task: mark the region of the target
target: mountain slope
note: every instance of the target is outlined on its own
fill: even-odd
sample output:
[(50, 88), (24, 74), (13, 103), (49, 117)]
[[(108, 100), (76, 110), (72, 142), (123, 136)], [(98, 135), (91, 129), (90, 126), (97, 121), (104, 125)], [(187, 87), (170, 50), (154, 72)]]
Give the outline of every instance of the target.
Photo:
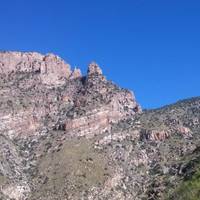
[(69, 65), (60, 58), (52, 54), (48, 55), (43, 55), (36, 53), (0, 52), (0, 59), (0, 122), (0, 135), (1, 139), (0, 146), (0, 182), (1, 190), (0, 195), (1, 199), (30, 200), (43, 199), (47, 200), (66, 199), (78, 200), (82, 199), (99, 200), (112, 199), (126, 200), (187, 199), (189, 194), (191, 200), (197, 198), (199, 181), (198, 177), (200, 149), (200, 97), (185, 100), (159, 109), (142, 111), (132, 92), (121, 88), (106, 79), (98, 65), (94, 63), (89, 64), (87, 75), (83, 77), (79, 69), (71, 70)]

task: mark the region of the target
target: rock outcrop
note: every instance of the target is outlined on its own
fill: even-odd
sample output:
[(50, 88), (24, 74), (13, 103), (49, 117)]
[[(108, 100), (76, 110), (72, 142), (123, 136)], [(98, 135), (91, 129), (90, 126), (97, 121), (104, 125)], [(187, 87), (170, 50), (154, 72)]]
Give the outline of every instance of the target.
[(93, 62), (89, 65), (88, 70), (88, 76), (95, 75), (102, 75), (103, 74), (101, 69), (98, 65), (97, 63)]
[(77, 68), (75, 68), (71, 74), (70, 79), (72, 79), (81, 78), (82, 76), (81, 70)]
[(107, 80), (99, 66), (93, 62), (89, 65), (86, 76), (82, 75), (80, 69), (71, 70), (69, 65), (60, 58), (52, 54), (44, 55), (38, 53), (0, 52), (0, 59), (0, 186), (0, 200), (35, 200), (39, 199), (52, 200), (58, 199), (77, 200), (101, 200), (105, 199), (114, 200), (168, 200), (177, 199), (176, 190), (182, 190), (181, 183), (186, 180), (190, 180), (194, 173), (200, 169), (200, 136), (200, 98), (194, 98), (176, 103), (176, 104), (153, 110), (142, 111), (132, 92), (122, 88)]
[(28, 53), (14, 52), (0, 52), (0, 73), (3, 74), (8, 75), (12, 73), (38, 73), (40, 77), (43, 84), (52, 85), (59, 85), (64, 83), (63, 79), (68, 78), (71, 74), (70, 65), (66, 64), (61, 58), (52, 54), (45, 55), (45, 56), (38, 53), (32, 52)]
[[(82, 76), (80, 69), (70, 70), (70, 66), (57, 56), (50, 54), (45, 56), (35, 53), (4, 52), (0, 54), (0, 62), (2, 63), (1, 74), (5, 79), (4, 84), (13, 82), (14, 84), (18, 83), (19, 78), (19, 84), (2, 91), (6, 98), (12, 90), (15, 101), (8, 99), (9, 107), (14, 110), (1, 117), (2, 123), (1, 130), (6, 132), (6, 136), (13, 137), (24, 136), (32, 134), (38, 134), (37, 130), (42, 126), (41, 121), (48, 116), (54, 119), (54, 123), (52, 123), (52, 127), (58, 128), (63, 127), (64, 130), (77, 135), (85, 135), (89, 136), (110, 129), (110, 124), (118, 121), (141, 111), (140, 107), (136, 102), (133, 94), (127, 90), (121, 89), (112, 83), (107, 81), (100, 68), (96, 63), (91, 63), (88, 68), (88, 72), (86, 76)], [(23, 99), (28, 103), (27, 107), (20, 109), (15, 112), (17, 106), (16, 103), (22, 104)], [(30, 94), (28, 99), (21, 90), (26, 91)], [(66, 111), (60, 116), (60, 107)], [(12, 77), (12, 81), (9, 82), (7, 77)], [(25, 76), (28, 78), (20, 78), (20, 76)], [(52, 90), (57, 87), (57, 91)], [(13, 132), (14, 126), (16, 130)], [(96, 121), (100, 122), (97, 125)], [(26, 133), (28, 130), (29, 134)]]

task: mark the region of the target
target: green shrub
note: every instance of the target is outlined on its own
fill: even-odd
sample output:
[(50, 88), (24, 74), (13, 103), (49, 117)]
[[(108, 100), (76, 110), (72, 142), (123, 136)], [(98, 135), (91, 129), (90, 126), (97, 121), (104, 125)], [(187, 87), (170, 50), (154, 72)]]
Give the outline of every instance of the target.
[(169, 200), (200, 200), (200, 168), (190, 179), (182, 182), (181, 184), (170, 197)]

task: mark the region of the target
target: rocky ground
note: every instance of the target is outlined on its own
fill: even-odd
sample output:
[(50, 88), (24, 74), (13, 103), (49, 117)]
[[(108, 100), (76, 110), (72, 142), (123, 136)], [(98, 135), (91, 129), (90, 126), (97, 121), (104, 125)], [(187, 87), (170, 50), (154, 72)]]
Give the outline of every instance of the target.
[(121, 88), (106, 79), (98, 65), (94, 63), (90, 63), (86, 76), (82, 76), (79, 69), (71, 70), (69, 65), (60, 58), (52, 54), (44, 55), (37, 53), (1, 52), (0, 57), (0, 177), (0, 199), (5, 200), (113, 200), (193, 200), (200, 199), (200, 113), (200, 97), (185, 100), (159, 109), (142, 111), (132, 92)]

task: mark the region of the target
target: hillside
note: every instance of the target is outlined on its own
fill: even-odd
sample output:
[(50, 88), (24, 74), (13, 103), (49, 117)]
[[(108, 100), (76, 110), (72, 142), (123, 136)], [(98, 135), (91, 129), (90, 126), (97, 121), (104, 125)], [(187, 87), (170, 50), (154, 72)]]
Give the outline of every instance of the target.
[(112, 82), (107, 80), (99, 66), (95, 63), (89, 64), (87, 73), (84, 77), (79, 69), (71, 70), (71, 66), (59, 57), (52, 54), (44, 55), (32, 52), (23, 53), (19, 52), (0, 52), (0, 138), (0, 199), (5, 200), (104, 200), (182, 200), (195, 200), (200, 199), (200, 136), (200, 97), (188, 99), (157, 109), (143, 111), (131, 91), (121, 88)]

